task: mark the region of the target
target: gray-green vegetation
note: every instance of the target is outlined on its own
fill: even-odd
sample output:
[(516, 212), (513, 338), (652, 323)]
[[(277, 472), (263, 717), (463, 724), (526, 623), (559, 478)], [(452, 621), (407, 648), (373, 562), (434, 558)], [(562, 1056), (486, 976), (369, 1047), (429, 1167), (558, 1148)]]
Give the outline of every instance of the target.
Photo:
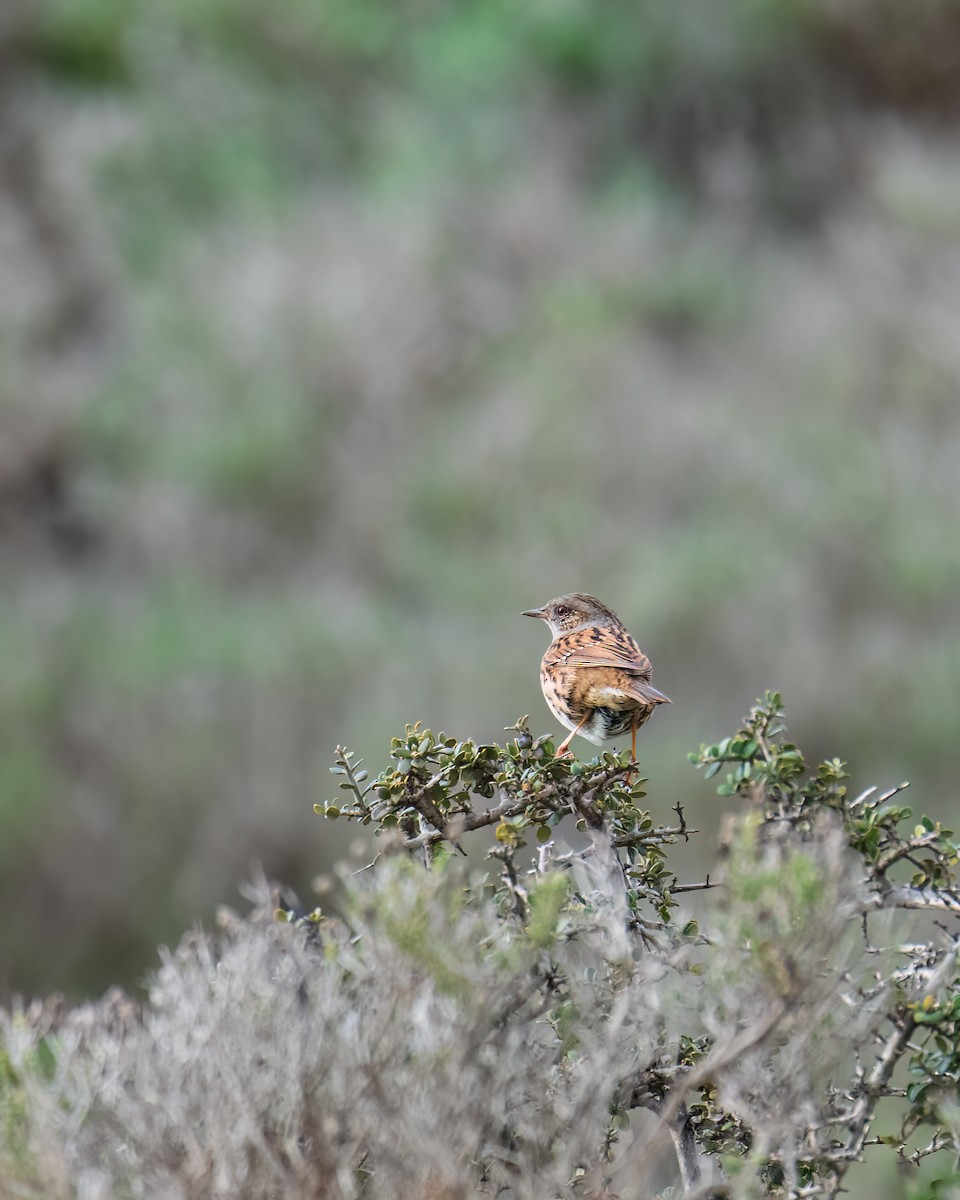
[[(677, 843), (697, 837), (679, 804), (670, 823), (657, 820), (626, 753), (571, 763), (520, 720), (505, 746), (463, 741), (413, 725), (392, 742), (391, 765), (372, 781), (352, 753), (338, 751), (341, 800), (317, 807), (327, 818), (371, 824), (379, 835), (376, 859), (351, 877), (337, 913), (272, 902), (262, 883), (252, 919), (224, 912), (218, 937), (190, 933), (152, 979), (143, 1012), (118, 990), (97, 1003), (66, 1011), (58, 1001), (16, 1010), (0, 1021), (0, 1164), (9, 1194), (27, 1197), (306, 1197), (422, 1200), (697, 1197), (703, 1200), (835, 1197), (847, 1189), (865, 1156), (913, 1174), (913, 1197), (954, 1195), (957, 1184), (960, 1009), (958, 845), (951, 830), (903, 805), (900, 789), (854, 791), (838, 758), (810, 769), (786, 735), (780, 697), (768, 692), (736, 734), (689, 756), (736, 802), (710, 877), (681, 880), (671, 859)], [(497, 846), (479, 861), (464, 862), (479, 829), (495, 827)], [(706, 896), (700, 921), (680, 914), (690, 894)]]

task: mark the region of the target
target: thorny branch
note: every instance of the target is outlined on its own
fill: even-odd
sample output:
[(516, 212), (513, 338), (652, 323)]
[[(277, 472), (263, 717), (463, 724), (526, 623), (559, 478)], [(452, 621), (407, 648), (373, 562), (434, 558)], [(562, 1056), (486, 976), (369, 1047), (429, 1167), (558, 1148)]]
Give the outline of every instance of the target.
[[(871, 914), (891, 909), (960, 915), (959, 848), (950, 831), (924, 817), (919, 825), (899, 799), (906, 785), (847, 796), (845, 765), (835, 758), (810, 772), (796, 747), (786, 741), (780, 697), (769, 692), (736, 734), (691, 756), (709, 777), (728, 769), (717, 791), (740, 803), (725, 839), (724, 868), (700, 881), (680, 882), (666, 866), (666, 848), (693, 835), (679, 804), (676, 823), (657, 825), (642, 807), (644, 779), (630, 785), (628, 757), (608, 753), (589, 763), (555, 759), (548, 738), (534, 739), (523, 719), (507, 747), (459, 742), (412, 725), (392, 748), (395, 764), (370, 784), (349, 753), (339, 748), (336, 768), (353, 803), (332, 813), (385, 829), (398, 826), (404, 851), (432, 850), (485, 827), (496, 830), (503, 907), (522, 929), (536, 920), (539, 880), (556, 871), (585, 871), (599, 892), (577, 894), (578, 905), (621, 912), (624, 932), (636, 940), (629, 961), (652, 978), (681, 977), (695, 1004), (731, 1009), (710, 1037), (693, 1036), (682, 1058), (669, 1037), (617, 1085), (625, 1108), (649, 1108), (657, 1120), (633, 1150), (642, 1160), (671, 1138), (684, 1195), (703, 1199), (774, 1193), (792, 1200), (835, 1196), (865, 1149), (889, 1144), (870, 1135), (881, 1098), (897, 1097), (908, 1110), (908, 1122), (937, 1121), (938, 1079), (954, 1089), (960, 1081), (960, 1018), (956, 942), (945, 928), (946, 944), (910, 936), (893, 945), (873, 946), (866, 926)], [(831, 1079), (779, 1133), (758, 1127), (756, 1115), (736, 1110), (741, 1090), (770, 1086), (782, 1047), (817, 1045), (816, 1024), (835, 1002), (851, 1014), (855, 1070), (847, 1083)], [(719, 890), (717, 903), (736, 935), (672, 921), (678, 895)], [(710, 970), (710, 955), (732, 956), (744, 974), (742, 998), (698, 989), (696, 969)], [(548, 1020), (571, 992), (573, 983), (553, 957), (531, 986)], [(826, 992), (833, 958), (843, 946), (842, 922), (855, 929), (863, 922), (859, 963), (836, 969), (832, 993)], [(901, 1161), (915, 1164), (942, 1150), (960, 1150), (956, 1136), (941, 1125), (926, 1146), (908, 1153), (904, 1142), (894, 1147)], [(586, 849), (556, 850), (556, 826), (571, 815), (592, 840)], [(753, 1164), (737, 1181), (721, 1179), (717, 1160), (732, 1153)], [(526, 878), (517, 856), (534, 834), (540, 845)], [(824, 846), (839, 837), (848, 860), (835, 870)], [(750, 1063), (767, 1076), (728, 1089)], [(894, 1074), (905, 1065), (915, 1083), (894, 1085)], [(628, 980), (630, 967), (618, 960), (613, 976)], [(783, 1089), (799, 1087), (796, 1065)], [(868, 1069), (862, 1065), (873, 1042), (878, 1045)], [(734, 1110), (726, 1113), (719, 1097), (730, 1095)], [(651, 905), (654, 916), (640, 914), (640, 903)]]

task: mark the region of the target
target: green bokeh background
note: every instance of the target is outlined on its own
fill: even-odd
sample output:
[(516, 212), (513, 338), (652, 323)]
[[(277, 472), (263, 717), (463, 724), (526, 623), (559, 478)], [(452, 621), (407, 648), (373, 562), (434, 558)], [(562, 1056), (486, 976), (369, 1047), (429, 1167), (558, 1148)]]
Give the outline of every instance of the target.
[(567, 589), (594, 591), (637, 633), (674, 705), (643, 730), (642, 759), (658, 809), (682, 800), (701, 829), (715, 829), (723, 808), (686, 761), (686, 751), (729, 732), (764, 687), (784, 692), (793, 735), (809, 754), (846, 757), (859, 785), (913, 782), (915, 807), (954, 819), (960, 637), (960, 83), (955, 55), (960, 9), (955, 1), (693, 0), (462, 2), (399, 0), (45, 0), (8, 5), (0, 30), (0, 582), (0, 992), (94, 994), (116, 981), (132, 986), (155, 961), (155, 945), (230, 902), (256, 862), (301, 891), (349, 847), (353, 833), (313, 816), (338, 742), (382, 767), (391, 734), (413, 719), (462, 735), (493, 739), (526, 711), (539, 731), (554, 730), (536, 681), (546, 633), (518, 613)]

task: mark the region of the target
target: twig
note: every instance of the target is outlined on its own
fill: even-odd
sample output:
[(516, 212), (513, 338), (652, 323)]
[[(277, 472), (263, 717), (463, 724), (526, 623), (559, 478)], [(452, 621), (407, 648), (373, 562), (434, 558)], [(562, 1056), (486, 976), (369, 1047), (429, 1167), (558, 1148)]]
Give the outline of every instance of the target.
[(676, 884), (670, 888), (671, 893), (675, 895), (680, 893), (711, 889), (721, 886), (721, 885), (711, 881), (708, 873), (704, 882), (685, 884)]
[(686, 1103), (680, 1103), (671, 1130), (671, 1136), (673, 1141), (685, 1196), (689, 1196), (700, 1183), (702, 1178), (699, 1152)]
[(670, 839), (682, 837), (687, 841), (690, 835), (697, 834), (701, 831), (694, 829), (689, 829), (685, 824), (675, 827), (660, 827), (642, 832), (618, 834), (611, 839), (615, 847), (639, 846), (645, 843), (655, 844)]
[(864, 912), (896, 908), (911, 910), (947, 912), (960, 915), (960, 897), (953, 891), (928, 887), (916, 887), (909, 885), (892, 885), (882, 886), (883, 881), (877, 880), (881, 887), (876, 893), (865, 900), (862, 906)]

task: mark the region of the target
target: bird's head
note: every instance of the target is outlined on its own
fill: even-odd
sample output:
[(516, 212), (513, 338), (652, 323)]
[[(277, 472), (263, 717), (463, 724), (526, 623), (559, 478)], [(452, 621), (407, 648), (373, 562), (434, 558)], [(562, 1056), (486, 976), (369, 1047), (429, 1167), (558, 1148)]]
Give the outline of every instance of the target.
[(523, 615), (545, 620), (554, 636), (587, 626), (619, 624), (618, 618), (612, 611), (595, 597), (581, 593), (571, 593), (555, 598), (540, 608), (523, 611)]

